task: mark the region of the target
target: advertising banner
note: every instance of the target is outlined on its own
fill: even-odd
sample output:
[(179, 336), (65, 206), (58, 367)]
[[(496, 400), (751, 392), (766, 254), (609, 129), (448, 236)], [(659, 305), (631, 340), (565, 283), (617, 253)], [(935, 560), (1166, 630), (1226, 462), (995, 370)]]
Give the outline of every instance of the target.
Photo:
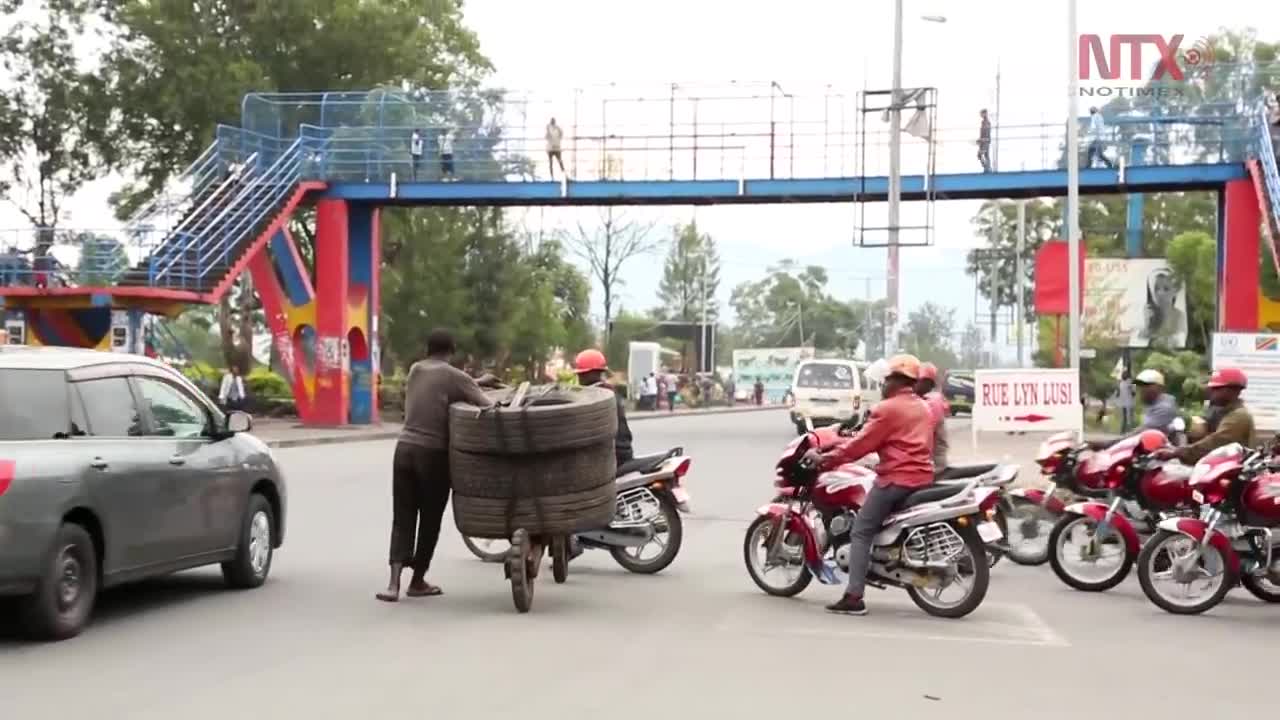
[(1248, 380), (1248, 387), (1242, 395), (1258, 429), (1275, 431), (1280, 430), (1280, 335), (1268, 333), (1214, 333), (1212, 363), (1215, 370), (1222, 367), (1234, 367), (1244, 371)]
[(1165, 259), (1156, 258), (1125, 259), (1121, 258), (1092, 258), (1085, 262), (1083, 319), (1086, 342), (1140, 348), (1155, 346), (1181, 348), (1186, 345), (1187, 329), (1186, 293)]
[(813, 348), (775, 348), (741, 349), (733, 351), (734, 381), (738, 393), (745, 391), (747, 398), (751, 396), (752, 389), (758, 379), (765, 385), (765, 403), (781, 403), (791, 386), (796, 368), (802, 360), (814, 357)]

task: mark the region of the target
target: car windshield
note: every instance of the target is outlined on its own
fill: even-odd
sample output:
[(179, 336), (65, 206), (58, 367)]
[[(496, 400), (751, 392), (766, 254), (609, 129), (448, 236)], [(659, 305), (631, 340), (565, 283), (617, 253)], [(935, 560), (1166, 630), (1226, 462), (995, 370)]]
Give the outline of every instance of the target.
[(834, 389), (851, 389), (853, 385), (853, 375), (852, 370), (848, 365), (831, 363), (809, 363), (801, 366), (796, 385), (801, 388)]

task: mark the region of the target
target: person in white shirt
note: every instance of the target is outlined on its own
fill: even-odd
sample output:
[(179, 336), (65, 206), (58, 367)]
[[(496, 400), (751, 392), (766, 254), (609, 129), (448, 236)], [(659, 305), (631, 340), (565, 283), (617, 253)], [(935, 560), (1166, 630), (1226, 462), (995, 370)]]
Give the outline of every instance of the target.
[(658, 383), (655, 374), (651, 373), (642, 379), (641, 387), (640, 410), (657, 410)]
[(423, 153), (423, 142), (421, 134), (416, 128), (412, 133), (410, 141), (410, 150), (412, 169), (412, 179), (416, 182), (418, 175), (418, 171), (422, 161)]
[(566, 174), (561, 153), (561, 145), (563, 136), (563, 132), (561, 127), (557, 125), (555, 118), (551, 118), (546, 127), (545, 137), (546, 143), (546, 149), (551, 179), (555, 181), (555, 163), (559, 164), (562, 174)]
[(454, 158), (453, 135), (451, 129), (445, 129), (439, 137), (439, 145), (442, 177), (446, 179), (452, 177), (454, 173)]
[(239, 368), (233, 366), (223, 376), (219, 392), (219, 403), (227, 411), (243, 409), (246, 398), (245, 386), (242, 374)]
[(1103, 150), (1106, 134), (1105, 122), (1101, 113), (1097, 107), (1090, 107), (1090, 113), (1091, 117), (1088, 129), (1089, 144), (1088, 151), (1087, 167), (1093, 167), (1095, 158), (1100, 159), (1107, 168), (1114, 169), (1114, 165), (1111, 160), (1107, 158)]

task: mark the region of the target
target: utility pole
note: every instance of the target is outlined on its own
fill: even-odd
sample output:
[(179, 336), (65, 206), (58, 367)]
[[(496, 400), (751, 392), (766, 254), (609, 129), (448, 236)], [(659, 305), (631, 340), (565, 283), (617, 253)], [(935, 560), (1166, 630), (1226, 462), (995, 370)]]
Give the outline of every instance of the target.
[(1024, 344), (1024, 328), (1025, 324), (1024, 311), (1025, 300), (1024, 295), (1025, 278), (1024, 273), (1024, 257), (1026, 234), (1026, 200), (1019, 200), (1017, 208), (1018, 225), (1015, 261), (1015, 312), (1017, 355), (1017, 363), (1019, 368), (1025, 367)]
[(872, 308), (872, 304), (871, 277), (864, 278), (866, 283), (865, 293), (866, 297), (865, 314), (865, 325), (866, 329), (864, 342), (866, 361), (870, 362), (871, 348), (871, 333), (873, 313)]
[(999, 274), (1002, 257), (999, 251), (999, 243), (1001, 212), (998, 201), (994, 201), (992, 219), (990, 229), (990, 238), (992, 266), (990, 271), (991, 283), (990, 355), (989, 366), (994, 368), (996, 364), (997, 332), (999, 301)]
[(701, 316), (700, 339), (700, 363), (705, 370), (710, 368), (706, 354), (708, 345), (706, 331), (707, 333), (707, 301), (706, 292), (707, 264), (705, 254), (701, 256)]
[(903, 0), (895, 0), (891, 98), (889, 139), (890, 147), (888, 201), (888, 304), (894, 319), (893, 326), (886, 328), (887, 343), (891, 341), (896, 345), (896, 323), (899, 306), (900, 257), (899, 236), (901, 188), (901, 111), (903, 32)]
[(1077, 30), (1077, 0), (1068, 0), (1067, 36), (1068, 54), (1067, 163), (1068, 182), (1067, 209), (1068, 221), (1069, 337), (1069, 365), (1073, 368), (1080, 369), (1081, 325), (1080, 291), (1081, 285), (1080, 264), (1079, 195), (1079, 143), (1076, 111), (1079, 77)]

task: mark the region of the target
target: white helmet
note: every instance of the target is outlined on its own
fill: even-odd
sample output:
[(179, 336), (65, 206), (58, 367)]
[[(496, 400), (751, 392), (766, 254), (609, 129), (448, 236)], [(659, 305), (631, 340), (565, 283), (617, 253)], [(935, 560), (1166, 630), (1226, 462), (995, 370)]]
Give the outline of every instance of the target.
[(1145, 369), (1138, 374), (1135, 380), (1136, 383), (1146, 385), (1154, 385), (1165, 386), (1165, 379), (1162, 373), (1153, 369)]

